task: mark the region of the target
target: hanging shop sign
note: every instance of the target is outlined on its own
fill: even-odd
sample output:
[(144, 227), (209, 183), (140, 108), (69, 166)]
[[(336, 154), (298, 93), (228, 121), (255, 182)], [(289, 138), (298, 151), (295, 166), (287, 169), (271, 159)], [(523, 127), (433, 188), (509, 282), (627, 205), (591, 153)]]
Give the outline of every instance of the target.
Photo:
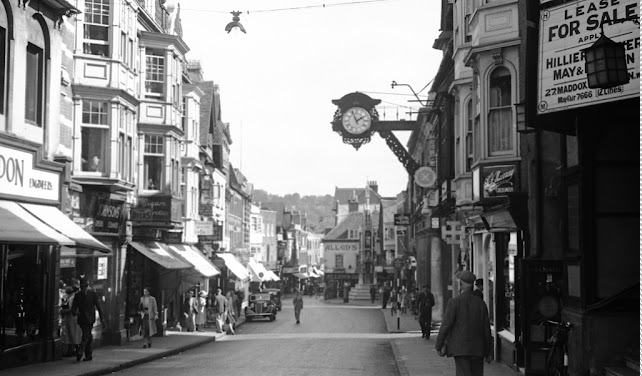
[(11, 148), (0, 146), (0, 195), (4, 194), (14, 196), (53, 201), (58, 202), (60, 191), (60, 174), (41, 170), (34, 168), (34, 153), (22, 151)]
[(109, 199), (101, 197), (96, 198), (96, 206), (93, 224), (93, 231), (96, 232), (119, 234), (124, 202)]
[(212, 221), (195, 221), (195, 227), (196, 235), (213, 235), (214, 233), (214, 222)]
[(410, 219), (410, 215), (408, 214), (394, 214), (394, 225), (397, 226), (409, 226), (411, 221)]
[(473, 172), (473, 197), (480, 199), (489, 199), (503, 197), (510, 193), (519, 191), (518, 182), (518, 164), (503, 164), (501, 165), (485, 165), (477, 167)]
[(415, 183), (419, 186), (425, 188), (433, 187), (437, 179), (437, 174), (432, 168), (425, 166), (418, 168), (414, 175)]
[[(566, 3), (540, 11), (538, 107), (538, 114), (546, 113), (630, 98), (638, 97), (640, 85), (639, 77), (640, 71), (640, 37), (638, 25), (629, 21), (618, 23), (610, 22), (639, 15), (639, 0), (580, 0)], [(592, 89), (588, 88), (583, 49), (590, 47), (601, 36), (601, 24), (606, 36), (616, 42), (625, 44), (626, 59), (630, 81), (626, 84), (606, 89)]]

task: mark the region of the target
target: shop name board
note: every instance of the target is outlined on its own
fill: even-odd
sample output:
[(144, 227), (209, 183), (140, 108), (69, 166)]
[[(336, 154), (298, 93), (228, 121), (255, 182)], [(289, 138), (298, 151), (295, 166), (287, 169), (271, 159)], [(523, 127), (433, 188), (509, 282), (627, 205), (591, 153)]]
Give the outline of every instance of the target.
[[(538, 110), (539, 114), (579, 107), (639, 96), (640, 50), (640, 36), (638, 26), (633, 22), (628, 21), (611, 25), (613, 20), (628, 18), (639, 14), (638, 0), (581, 0), (540, 11)], [(628, 84), (606, 89), (590, 89), (588, 86), (583, 49), (590, 47), (601, 36), (601, 25), (605, 35), (616, 42), (624, 44), (626, 60), (630, 80)]]
[(160, 197), (139, 197), (138, 199), (137, 206), (131, 210), (131, 220), (138, 222), (166, 222), (175, 221), (179, 222), (181, 217), (181, 201), (168, 196), (162, 196)]
[(97, 198), (95, 217), (93, 223), (93, 232), (115, 233), (119, 233), (121, 213), (122, 213), (123, 202), (102, 198)]
[(60, 174), (33, 169), (33, 162), (34, 154), (0, 146), (0, 194), (4, 194), (55, 201), (59, 201), (60, 187)]
[(410, 220), (410, 215), (406, 214), (394, 214), (394, 225), (397, 226), (409, 226), (411, 221)]
[(178, 244), (182, 243), (182, 231), (163, 231), (162, 236), (163, 242), (170, 244)]
[(327, 273), (326, 272), (325, 277), (327, 281), (336, 280), (358, 280), (359, 278), (359, 274), (357, 273)]
[(516, 165), (500, 165), (496, 166), (484, 166), (482, 175), (483, 183), (483, 197), (488, 198), (493, 197), (504, 196), (508, 193), (515, 192), (516, 186)]
[(357, 244), (344, 244), (346, 243), (339, 244), (335, 244), (329, 243), (331, 244), (325, 244), (324, 247), (325, 251), (359, 251), (359, 245)]

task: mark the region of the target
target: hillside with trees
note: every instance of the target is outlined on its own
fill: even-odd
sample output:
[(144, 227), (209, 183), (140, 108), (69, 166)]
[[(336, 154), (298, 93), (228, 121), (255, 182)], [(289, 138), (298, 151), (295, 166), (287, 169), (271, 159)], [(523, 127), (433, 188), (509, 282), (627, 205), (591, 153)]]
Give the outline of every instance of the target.
[(328, 194), (323, 196), (309, 195), (302, 196), (298, 193), (288, 194), (284, 196), (274, 195), (260, 189), (254, 189), (253, 194), (253, 202), (257, 204), (268, 202), (284, 202), (285, 208), (297, 210), (302, 213), (307, 213), (308, 224), (314, 231), (323, 231), (324, 228), (332, 227), (334, 220), (334, 213), (332, 209), (334, 205), (334, 196)]

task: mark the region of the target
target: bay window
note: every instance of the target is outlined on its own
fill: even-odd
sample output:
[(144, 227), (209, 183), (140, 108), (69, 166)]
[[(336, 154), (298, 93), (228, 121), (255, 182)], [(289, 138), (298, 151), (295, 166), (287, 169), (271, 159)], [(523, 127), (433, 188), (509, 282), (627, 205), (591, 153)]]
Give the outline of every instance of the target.
[(492, 72), (490, 77), (489, 94), (488, 131), (488, 150), (490, 156), (506, 154), (513, 151), (513, 140), (511, 86), (511, 75), (507, 68), (503, 67), (499, 67)]
[(471, 169), (474, 157), (473, 136), (473, 130), (474, 118), (473, 105), (472, 100), (469, 100), (466, 107), (466, 128), (464, 133), (465, 137), (465, 172), (471, 171)]
[(7, 57), (6, 48), (6, 28), (0, 26), (0, 113), (1, 115), (5, 114), (5, 94), (6, 87), (5, 83), (6, 77)]
[(161, 190), (163, 182), (164, 140), (164, 136), (160, 135), (145, 135), (144, 148), (144, 166), (143, 189), (152, 190)]
[(110, 9), (109, 0), (85, 0), (84, 34), (83, 53), (106, 57), (110, 57), (109, 32), (109, 15)]
[(81, 148), (82, 170), (89, 172), (105, 172), (106, 168), (105, 164), (109, 142), (109, 128), (108, 103), (104, 101), (84, 100), (82, 103)]
[(164, 94), (165, 63), (164, 51), (160, 50), (148, 49), (146, 51), (146, 63), (145, 86), (145, 98), (162, 99)]

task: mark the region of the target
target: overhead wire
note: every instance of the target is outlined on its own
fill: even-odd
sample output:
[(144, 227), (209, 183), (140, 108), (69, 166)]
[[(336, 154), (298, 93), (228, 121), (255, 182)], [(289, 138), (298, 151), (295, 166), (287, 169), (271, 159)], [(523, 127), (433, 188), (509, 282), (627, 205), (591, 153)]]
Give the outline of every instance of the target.
[[(315, 8), (326, 8), (342, 6), (360, 5), (365, 4), (383, 2), (396, 1), (398, 0), (357, 0), (359, 1), (354, 1), (338, 3), (331, 3), (327, 4), (325, 3), (313, 5), (300, 6), (283, 8), (266, 9), (250, 10), (243, 11), (241, 12), (247, 14), (256, 13), (261, 13), (274, 12), (287, 11), (308, 9)], [(181, 11), (191, 11), (204, 12), (226, 14), (231, 13), (228, 11), (213, 10), (207, 9), (185, 8), (181, 8)]]

